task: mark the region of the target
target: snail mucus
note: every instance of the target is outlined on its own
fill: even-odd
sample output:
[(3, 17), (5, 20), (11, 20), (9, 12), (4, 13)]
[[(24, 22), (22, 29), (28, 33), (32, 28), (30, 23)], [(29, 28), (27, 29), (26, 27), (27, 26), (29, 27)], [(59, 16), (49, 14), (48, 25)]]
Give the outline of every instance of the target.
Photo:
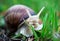
[(43, 26), (43, 24), (41, 20), (40, 21), (39, 17), (41, 13), (45, 7), (42, 8), (37, 15), (35, 13), (32, 9), (26, 6), (22, 5), (15, 5), (11, 7), (6, 11), (5, 17), (5, 21), (8, 29), (12, 34), (14, 32), (17, 36), (19, 32), (20, 33), (25, 36), (28, 37), (32, 36), (33, 34), (33, 33), (29, 27), (28, 25), (27, 27), (27, 25), (25, 22), (29, 23), (27, 24), (29, 25), (32, 25), (33, 26), (35, 30), (41, 30)]

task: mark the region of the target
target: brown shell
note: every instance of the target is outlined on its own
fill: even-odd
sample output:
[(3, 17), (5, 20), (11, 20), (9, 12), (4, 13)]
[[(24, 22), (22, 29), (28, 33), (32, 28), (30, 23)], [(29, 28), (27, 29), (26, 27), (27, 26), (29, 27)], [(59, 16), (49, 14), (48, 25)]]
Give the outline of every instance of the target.
[(7, 10), (6, 14), (5, 15), (5, 20), (8, 28), (11, 32), (15, 32), (16, 31), (19, 24), (21, 24), (21, 21), (22, 23), (24, 18), (25, 20), (29, 17), (26, 11), (26, 9), (28, 9), (30, 11), (31, 15), (34, 15), (35, 14), (34, 11), (29, 8), (27, 8), (25, 6), (20, 7), (22, 6), (18, 7), (15, 7), (11, 9)]

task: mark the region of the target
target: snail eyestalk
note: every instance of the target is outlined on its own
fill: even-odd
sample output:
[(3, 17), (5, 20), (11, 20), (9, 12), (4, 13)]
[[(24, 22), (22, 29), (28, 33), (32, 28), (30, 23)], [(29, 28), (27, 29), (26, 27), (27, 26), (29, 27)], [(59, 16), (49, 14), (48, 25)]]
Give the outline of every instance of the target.
[(46, 7), (43, 7), (39, 12), (37, 15), (39, 17), (41, 13), (44, 9)]

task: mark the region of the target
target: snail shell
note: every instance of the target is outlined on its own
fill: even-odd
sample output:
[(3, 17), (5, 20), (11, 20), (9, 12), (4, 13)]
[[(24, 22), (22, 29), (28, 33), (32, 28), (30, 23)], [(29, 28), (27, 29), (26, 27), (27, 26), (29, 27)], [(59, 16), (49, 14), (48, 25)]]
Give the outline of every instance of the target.
[(26, 9), (28, 9), (31, 15), (35, 15), (35, 13), (32, 9), (27, 7), (28, 6), (20, 5), (15, 5), (11, 7), (7, 10), (7, 11), (5, 15), (5, 21), (9, 30), (11, 31), (9, 32), (15, 32), (16, 31), (19, 24), (21, 24), (22, 21), (23, 23), (23, 18), (25, 20), (30, 17), (28, 15), (28, 13), (27, 15)]

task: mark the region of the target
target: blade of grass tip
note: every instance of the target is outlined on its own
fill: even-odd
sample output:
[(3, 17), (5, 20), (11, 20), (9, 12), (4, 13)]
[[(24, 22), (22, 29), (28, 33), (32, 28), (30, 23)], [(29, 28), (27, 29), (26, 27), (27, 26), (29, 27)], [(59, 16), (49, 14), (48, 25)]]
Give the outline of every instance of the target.
[(51, 19), (51, 14), (49, 13), (48, 15), (46, 27), (48, 28), (46, 29), (47, 31), (46, 35), (47, 39), (51, 39), (52, 35), (52, 31), (51, 22), (52, 17)]
[[(57, 20), (57, 15), (54, 11), (54, 26), (55, 28), (54, 29), (56, 33), (58, 30), (58, 26), (57, 22), (58, 18)], [(59, 38), (55, 39), (52, 40), (60, 40)], [(53, 33), (54, 35), (54, 32)]]
[(55, 30), (56, 32), (55, 27), (56, 29), (55, 24), (55, 15), (54, 10), (55, 9), (51, 8), (50, 9), (51, 21), (52, 30), (52, 34), (54, 34)]
[(46, 27), (46, 23), (48, 16), (48, 14), (46, 14), (43, 20), (43, 28), (41, 34), (42, 37), (44, 37), (46, 32), (45, 33)]
[(35, 31), (33, 26), (31, 26), (31, 31), (32, 29), (33, 34), (35, 37), (35, 39), (38, 39), (37, 33)]
[(56, 29), (55, 27), (56, 31), (58, 31), (58, 20), (56, 12), (55, 15), (55, 25)]
[(52, 33), (52, 40), (55, 40), (53, 34), (54, 36), (54, 34), (57, 30), (57, 16), (54, 9), (52, 8), (50, 8), (50, 11), (51, 21)]

